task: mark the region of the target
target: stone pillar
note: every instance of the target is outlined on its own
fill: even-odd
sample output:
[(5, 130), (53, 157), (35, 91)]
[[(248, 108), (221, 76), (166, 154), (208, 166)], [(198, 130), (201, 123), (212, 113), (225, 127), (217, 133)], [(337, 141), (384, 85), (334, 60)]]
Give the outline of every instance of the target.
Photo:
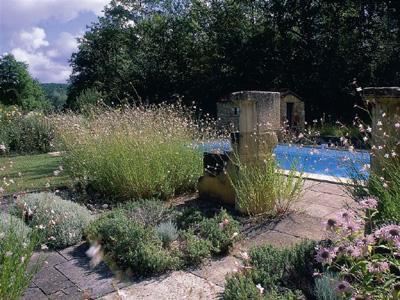
[(231, 94), (229, 99), (233, 106), (239, 108), (239, 122), (238, 131), (235, 135), (236, 139), (233, 139), (233, 148), (235, 153), (243, 164), (252, 164), (261, 162), (271, 154), (278, 141), (277, 135), (280, 129), (280, 93), (275, 92), (253, 91), (239, 91)]
[[(375, 155), (372, 156), (371, 161), (371, 166), (372, 170), (379, 173), (382, 168), (381, 159), (388, 159), (383, 156), (388, 154), (390, 159), (397, 159), (400, 154), (400, 87), (368, 87), (363, 89), (364, 96), (368, 102), (372, 105), (372, 144), (376, 146)], [(391, 155), (393, 151), (396, 155)]]

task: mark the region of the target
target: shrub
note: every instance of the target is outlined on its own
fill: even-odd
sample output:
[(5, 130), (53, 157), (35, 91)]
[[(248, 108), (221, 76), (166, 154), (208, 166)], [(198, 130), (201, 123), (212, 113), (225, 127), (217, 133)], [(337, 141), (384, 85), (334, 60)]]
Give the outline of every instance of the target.
[(212, 246), (209, 240), (199, 238), (198, 236), (194, 234), (193, 230), (189, 230), (181, 232), (181, 236), (183, 241), (183, 246), (181, 247), (182, 255), (183, 259), (185, 260), (187, 265), (198, 265), (206, 258), (210, 256), (210, 251)]
[(129, 219), (133, 220), (142, 224), (146, 226), (155, 226), (160, 223), (169, 219), (174, 218), (175, 211), (172, 209), (167, 207), (164, 202), (157, 199), (149, 199), (147, 200), (142, 200), (126, 202), (119, 206)]
[(298, 200), (302, 193), (303, 181), (301, 177), (296, 177), (293, 169), (285, 176), (277, 172), (277, 166), (275, 161), (272, 157), (264, 161), (261, 165), (244, 165), (239, 161), (237, 162), (240, 172), (231, 178), (231, 182), (236, 194), (236, 204), (241, 212), (251, 215), (265, 214), (274, 216), (286, 213), (294, 201)]
[(24, 222), (20, 217), (16, 217), (12, 215), (9, 215), (5, 213), (0, 213), (0, 225), (3, 231), (8, 231), (13, 226), (13, 230), (18, 237), (21, 237), (22, 240), (26, 239), (29, 235), (31, 231), (31, 230)]
[(256, 299), (263, 299), (262, 295), (256, 285), (250, 277), (247, 277), (240, 274), (236, 274), (226, 280), (225, 288), (224, 293), (224, 300), (239, 300)]
[(123, 108), (115, 110), (107, 109), (100, 112), (95, 112), (87, 118), (70, 115), (59, 117), (55, 123), (64, 146), (67, 151), (64, 163), (66, 170), (81, 183), (90, 184), (95, 190), (114, 197), (118, 200), (135, 199), (145, 199), (153, 197), (168, 198), (174, 195), (195, 190), (198, 178), (203, 172), (201, 152), (190, 147), (194, 142), (208, 135), (207, 131), (192, 118), (189, 112), (179, 105), (161, 105), (159, 106)]
[(313, 258), (315, 243), (311, 241), (304, 241), (293, 247), (285, 249), (278, 249), (269, 245), (253, 248), (250, 252), (249, 257), (245, 256), (243, 269), (233, 277), (227, 279), (227, 284), (224, 295), (228, 295), (226, 299), (245, 299), (240, 297), (234, 298), (233, 295), (246, 295), (246, 293), (252, 294), (255, 292), (254, 287), (257, 287), (259, 294), (261, 290), (265, 299), (297, 299), (297, 295), (302, 294), (310, 296), (313, 294), (313, 276), (314, 269)]
[(53, 248), (63, 248), (77, 243), (81, 240), (84, 228), (88, 225), (92, 218), (89, 211), (85, 208), (76, 203), (70, 201), (64, 200), (52, 193), (43, 192), (41, 193), (35, 193), (22, 196), (17, 200), (14, 209), (14, 215), (24, 216), (29, 226), (42, 229), (46, 244)]
[(176, 220), (179, 229), (187, 229), (195, 225), (200, 223), (203, 219), (204, 217), (202, 213), (197, 209), (193, 208), (189, 208), (184, 210), (184, 211), (177, 215)]
[(327, 272), (320, 277), (315, 279), (315, 297), (319, 300), (339, 300), (339, 298), (334, 289), (334, 283), (337, 282), (337, 276), (335, 276), (331, 273)]
[(220, 213), (212, 218), (204, 218), (199, 224), (199, 235), (205, 239), (208, 239), (211, 243), (212, 247), (211, 249), (213, 253), (218, 254), (223, 254), (229, 251), (229, 249), (233, 244), (233, 243), (238, 237), (239, 229), (239, 223), (230, 216), (226, 211), (222, 209)]
[(164, 248), (169, 246), (173, 241), (177, 240), (178, 236), (179, 236), (177, 227), (176, 226), (170, 219), (169, 221), (163, 222), (158, 224), (155, 229), (156, 233), (158, 237), (162, 242)]
[(27, 114), (23, 114), (17, 109), (10, 108), (3, 112), (0, 111), (0, 144), (3, 144), (6, 148), (8, 152), (27, 153), (45, 153), (53, 150), (54, 132), (53, 128), (50, 123), (42, 113), (36, 112), (31, 112)]
[(39, 234), (35, 231), (31, 231), (20, 219), (3, 213), (0, 220), (0, 299), (20, 299), (21, 296), (30, 283), (33, 277), (37, 272), (40, 266), (40, 261), (27, 268), (34, 250), (39, 245)]
[(164, 249), (161, 240), (157, 236), (153, 228), (144, 226), (141, 224), (131, 220), (120, 210), (116, 210), (105, 214), (91, 224), (86, 231), (88, 239), (94, 243), (100, 243), (106, 256), (106, 261), (113, 263), (124, 270), (131, 269), (137, 274), (148, 275), (160, 273), (166, 270), (175, 268), (180, 263), (178, 258), (171, 255), (168, 251)]

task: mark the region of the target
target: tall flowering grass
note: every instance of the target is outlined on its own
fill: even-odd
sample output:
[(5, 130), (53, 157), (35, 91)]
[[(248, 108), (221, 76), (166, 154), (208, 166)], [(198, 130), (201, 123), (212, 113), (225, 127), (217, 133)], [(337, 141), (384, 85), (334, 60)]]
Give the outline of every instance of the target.
[(302, 196), (304, 181), (301, 175), (299, 177), (293, 169), (285, 175), (278, 171), (277, 164), (273, 156), (258, 164), (246, 165), (240, 162), (237, 158), (235, 162), (239, 168), (239, 172), (235, 175), (231, 176), (230, 180), (236, 194), (236, 204), (239, 210), (249, 215), (260, 215), (279, 216), (285, 214), (296, 201)]
[(0, 214), (0, 295), (0, 299), (11, 299), (9, 300), (19, 299), (40, 267), (41, 259), (29, 267), (28, 266), (29, 262), (34, 250), (39, 244), (40, 238), (37, 231), (32, 231), (24, 225), (22, 220), (5, 214)]
[(55, 118), (56, 127), (66, 152), (64, 163), (66, 171), (70, 173), (73, 178), (80, 182), (91, 186), (94, 190), (119, 199), (131, 199), (157, 197), (165, 199), (177, 194), (195, 190), (196, 183), (203, 170), (202, 161), (202, 153), (190, 146), (204, 139), (212, 137), (211, 121), (196, 120), (191, 110), (179, 104), (169, 105), (122, 107), (118, 109), (102, 108), (96, 108), (86, 117), (80, 115), (68, 114)]

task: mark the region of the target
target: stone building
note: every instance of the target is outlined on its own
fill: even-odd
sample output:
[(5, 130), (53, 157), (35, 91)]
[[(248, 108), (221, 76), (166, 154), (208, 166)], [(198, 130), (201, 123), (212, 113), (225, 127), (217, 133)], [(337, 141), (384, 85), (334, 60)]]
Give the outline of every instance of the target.
[(280, 93), (281, 97), (280, 113), (281, 121), (281, 125), (284, 125), (284, 122), (287, 121), (287, 125), (292, 128), (296, 129), (297, 128), (304, 128), (305, 122), (305, 108), (303, 100), (299, 96), (293, 92), (289, 90)]
[[(274, 107), (278, 109), (279, 113), (275, 111), (259, 113), (259, 119), (258, 121), (262, 123), (279, 124), (279, 126), (283, 126), (286, 120), (291, 128), (304, 128), (305, 120), (305, 110), (304, 103), (300, 97), (291, 91), (287, 90), (280, 93), (280, 101), (279, 108)], [(241, 97), (246, 93), (255, 93), (251, 91), (244, 92), (240, 92), (232, 93), (229, 97), (221, 99), (217, 104), (218, 120), (219, 127), (233, 131), (237, 131), (239, 127), (240, 114), (241, 110), (237, 97)], [(261, 110), (270, 109), (264, 107), (268, 102), (263, 103), (262, 101), (257, 101), (256, 110), (263, 109)], [(256, 92), (261, 94), (269, 92)]]

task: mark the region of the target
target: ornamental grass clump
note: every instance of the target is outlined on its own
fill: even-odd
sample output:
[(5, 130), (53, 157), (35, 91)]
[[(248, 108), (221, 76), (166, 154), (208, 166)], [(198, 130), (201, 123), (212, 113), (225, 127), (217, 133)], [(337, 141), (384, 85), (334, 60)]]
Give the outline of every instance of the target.
[(236, 194), (236, 204), (239, 210), (244, 213), (252, 216), (259, 215), (279, 216), (284, 214), (290, 209), (291, 205), (301, 197), (304, 182), (301, 176), (297, 176), (293, 168), (285, 175), (278, 171), (277, 164), (272, 156), (259, 164), (249, 165), (245, 165), (236, 159), (236, 163), (239, 170), (235, 176), (231, 176), (231, 182)]
[(75, 244), (81, 241), (83, 235), (83, 231), (91, 221), (92, 217), (89, 211), (84, 207), (71, 201), (65, 200), (58, 196), (52, 193), (43, 192), (41, 193), (34, 193), (21, 196), (16, 200), (13, 212), (16, 216), (22, 216), (30, 227), (40, 229), (44, 239), (42, 242), (52, 248), (64, 248)]
[(195, 143), (212, 136), (210, 127), (211, 121), (196, 121), (191, 111), (178, 104), (172, 105), (162, 104), (155, 106), (145, 106), (123, 107), (116, 109), (107, 108), (95, 110), (87, 117), (70, 114), (61, 116), (55, 119), (56, 127), (66, 152), (64, 164), (66, 171), (70, 173), (73, 178), (96, 191), (110, 196), (118, 200), (135, 199), (157, 197), (165, 199), (178, 194), (195, 190), (197, 179), (203, 173), (202, 158), (202, 153), (193, 148)]
[(21, 219), (7, 214), (2, 213), (0, 216), (0, 299), (6, 299), (15, 300), (20, 298), (25, 290), (29, 285), (34, 275), (36, 274), (40, 267), (40, 260), (28, 267), (31, 257), (35, 249), (39, 244), (39, 235), (37, 231), (33, 231), (28, 228)]

